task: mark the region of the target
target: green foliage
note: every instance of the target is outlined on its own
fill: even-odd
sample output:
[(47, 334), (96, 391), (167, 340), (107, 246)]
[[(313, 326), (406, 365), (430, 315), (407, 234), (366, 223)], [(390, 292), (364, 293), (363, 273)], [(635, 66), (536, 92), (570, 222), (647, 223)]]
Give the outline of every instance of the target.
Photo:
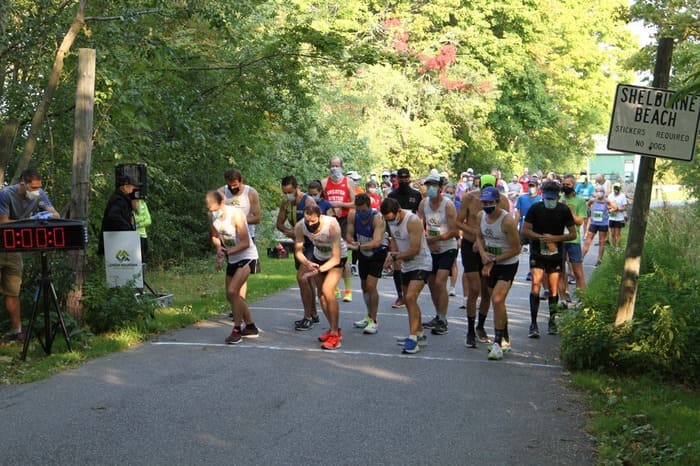
[(578, 369), (608, 369), (630, 373), (653, 373), (685, 380), (700, 381), (700, 358), (694, 349), (700, 337), (700, 315), (695, 304), (700, 301), (700, 279), (697, 272), (698, 251), (688, 245), (696, 244), (700, 240), (695, 226), (700, 218), (695, 210), (687, 208), (653, 210), (650, 215), (639, 281), (634, 319), (628, 324), (615, 328), (614, 323), (617, 306), (618, 291), (624, 259), (621, 255), (608, 255), (594, 274), (582, 296), (582, 307), (568, 313), (562, 324), (562, 359), (568, 366)]
[(97, 275), (100, 279), (92, 279), (85, 285), (83, 301), (86, 323), (94, 333), (102, 333), (145, 323), (149, 318), (153, 318), (157, 303), (153, 300), (142, 298), (136, 299), (133, 286), (116, 287), (112, 288), (108, 287), (102, 275)]
[(587, 393), (591, 409), (592, 420), (589, 428), (597, 444), (599, 465), (640, 464), (696, 464), (700, 459), (700, 443), (695, 426), (700, 422), (700, 400), (697, 390), (681, 385), (674, 385), (661, 380), (648, 377), (612, 377), (593, 372), (580, 372), (572, 375), (573, 382)]

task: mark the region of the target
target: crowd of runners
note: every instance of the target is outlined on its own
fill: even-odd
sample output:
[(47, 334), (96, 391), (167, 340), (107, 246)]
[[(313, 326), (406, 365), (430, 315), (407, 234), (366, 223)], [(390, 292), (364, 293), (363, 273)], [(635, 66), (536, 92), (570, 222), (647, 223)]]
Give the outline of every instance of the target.
[[(467, 317), (466, 348), (476, 348), (478, 343), (489, 345), (488, 359), (499, 360), (510, 350), (506, 298), (518, 271), (520, 255), (525, 248), (529, 253), (528, 279), (531, 283), (529, 303), (531, 316), (528, 337), (539, 338), (538, 313), (542, 298), (548, 303), (547, 334), (557, 334), (557, 311), (573, 304), (570, 288), (585, 289), (583, 259), (598, 235), (597, 266), (608, 243), (618, 250), (629, 204), (629, 183), (611, 182), (599, 174), (590, 182), (585, 174), (530, 174), (527, 169), (507, 182), (496, 167), (484, 175), (468, 169), (453, 183), (447, 173), (435, 170), (415, 180), (407, 168), (370, 174), (362, 187), (360, 173), (346, 170), (339, 156), (330, 159), (328, 175), (302, 188), (294, 176), (285, 176), (280, 182), (281, 194), (275, 229), (294, 243), (294, 262), (304, 315), (293, 323), (295, 331), (307, 331), (320, 323), (319, 306), (327, 321), (328, 329), (317, 338), (324, 350), (340, 349), (343, 338), (339, 320), (339, 301), (352, 302), (352, 275), (359, 275), (366, 315), (352, 325), (369, 335), (379, 333), (377, 282), (383, 277), (392, 276), (397, 296), (391, 307), (407, 309), (409, 333), (397, 341), (405, 354), (415, 354), (427, 345), (427, 333), (439, 336), (449, 333), (447, 314), (450, 295), (455, 297), (461, 255), (463, 304)], [(258, 191), (244, 183), (241, 171), (232, 169), (225, 172), (225, 186), (206, 194), (217, 268), (226, 267), (226, 291), (234, 326), (225, 343), (234, 344), (260, 335), (246, 302), (246, 279), (260, 268), (254, 229), (261, 219)], [(417, 299), (427, 283), (436, 316), (425, 322)], [(494, 336), (491, 340), (484, 326), (490, 307), (493, 311)]]

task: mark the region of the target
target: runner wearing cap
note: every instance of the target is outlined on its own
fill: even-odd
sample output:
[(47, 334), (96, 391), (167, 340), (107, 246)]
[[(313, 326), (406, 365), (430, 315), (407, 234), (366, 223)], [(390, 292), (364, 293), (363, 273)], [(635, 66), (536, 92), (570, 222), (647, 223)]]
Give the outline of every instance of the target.
[(628, 205), (626, 194), (621, 193), (621, 186), (618, 182), (613, 185), (613, 192), (608, 196), (608, 200), (615, 204), (615, 209), (609, 214), (609, 227), (611, 244), (616, 252), (620, 250), (621, 230), (624, 228), (626, 219), (626, 213)]
[(576, 239), (576, 225), (570, 209), (567, 205), (558, 202), (560, 185), (553, 181), (546, 181), (542, 186), (543, 202), (534, 204), (525, 218), (521, 232), (524, 236), (530, 239), (530, 266), (532, 277), (530, 300), (531, 323), (528, 334), (528, 338), (539, 338), (539, 330), (537, 324), (537, 318), (540, 301), (540, 290), (545, 274), (548, 278), (549, 290), (549, 315), (548, 334), (554, 334), (558, 333), (556, 325), (556, 313), (558, 302), (558, 285), (559, 275), (562, 271), (563, 261), (563, 242)]
[(482, 275), (486, 278), (487, 285), (494, 310), (494, 323), (495, 333), (494, 342), (488, 356), (490, 360), (500, 360), (503, 356), (503, 349), (510, 349), (510, 341), (507, 341), (507, 346), (502, 349), (507, 327), (507, 321), (506, 298), (510, 289), (518, 268), (520, 249), (520, 244), (516, 221), (503, 209), (496, 208), (501, 196), (495, 187), (487, 187), (481, 191), (480, 199), (483, 211), (478, 214), (480, 227), (477, 236), (477, 247), (483, 263)]
[[(474, 190), (464, 194), (457, 217), (457, 225), (462, 231), (463, 238), (461, 248), (461, 254), (464, 271), (462, 279), (463, 290), (466, 296), (465, 301), (468, 324), (466, 342), (466, 347), (476, 348), (476, 335), (482, 343), (488, 343), (489, 339), (484, 327), (489, 307), (489, 294), (486, 280), (481, 275), (483, 264), (475, 244), (479, 228), (478, 214), (482, 209), (480, 198), (480, 190)], [(491, 175), (484, 175), (480, 177), (484, 188), (491, 186), (495, 188), (496, 178)], [(506, 211), (510, 208), (506, 196), (500, 196), (499, 201), (499, 207)], [(480, 294), (482, 297), (478, 322), (476, 326), (476, 304)]]

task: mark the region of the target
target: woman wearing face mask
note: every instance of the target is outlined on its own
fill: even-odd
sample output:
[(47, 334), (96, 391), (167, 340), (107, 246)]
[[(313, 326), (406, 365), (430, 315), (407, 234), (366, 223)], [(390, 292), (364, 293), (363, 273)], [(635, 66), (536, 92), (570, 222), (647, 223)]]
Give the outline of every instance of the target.
[(320, 180), (315, 180), (309, 183), (307, 190), (308, 195), (312, 197), (315, 202), (319, 207), (323, 215), (335, 217), (335, 210), (329, 201), (325, 199), (324, 191), (322, 184)]
[(605, 249), (608, 234), (609, 224), (609, 213), (615, 210), (615, 204), (606, 198), (604, 188), (600, 187), (596, 187), (593, 197), (588, 200), (588, 206), (591, 212), (589, 225), (585, 243), (583, 249), (583, 256), (586, 256), (596, 234), (598, 234), (599, 246), (597, 261), (596, 266), (600, 265)]
[[(258, 256), (257, 248), (251, 237), (244, 213), (239, 209), (224, 204), (224, 198), (219, 191), (210, 191), (206, 196), (205, 201), (211, 218), (212, 240), (217, 250), (216, 261), (218, 271), (226, 261), (226, 295), (231, 307), (233, 315), (234, 327), (230, 335), (224, 340), (228, 344), (239, 344), (242, 338), (257, 338), (259, 332), (253, 321), (249, 308), (241, 293), (242, 289), (251, 273), (255, 273)], [(240, 328), (245, 321), (245, 328)]]
[(382, 199), (378, 191), (377, 185), (376, 181), (369, 180), (366, 184), (367, 195), (369, 196), (371, 205), (369, 206), (373, 209), (378, 210), (380, 206)]

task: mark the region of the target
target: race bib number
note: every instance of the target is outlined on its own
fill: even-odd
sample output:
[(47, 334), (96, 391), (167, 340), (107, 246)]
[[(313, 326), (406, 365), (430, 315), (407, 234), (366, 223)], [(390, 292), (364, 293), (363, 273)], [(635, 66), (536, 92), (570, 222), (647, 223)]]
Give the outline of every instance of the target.
[(604, 215), (602, 211), (596, 211), (592, 212), (592, 220), (598, 222), (602, 222), (603, 220)]

